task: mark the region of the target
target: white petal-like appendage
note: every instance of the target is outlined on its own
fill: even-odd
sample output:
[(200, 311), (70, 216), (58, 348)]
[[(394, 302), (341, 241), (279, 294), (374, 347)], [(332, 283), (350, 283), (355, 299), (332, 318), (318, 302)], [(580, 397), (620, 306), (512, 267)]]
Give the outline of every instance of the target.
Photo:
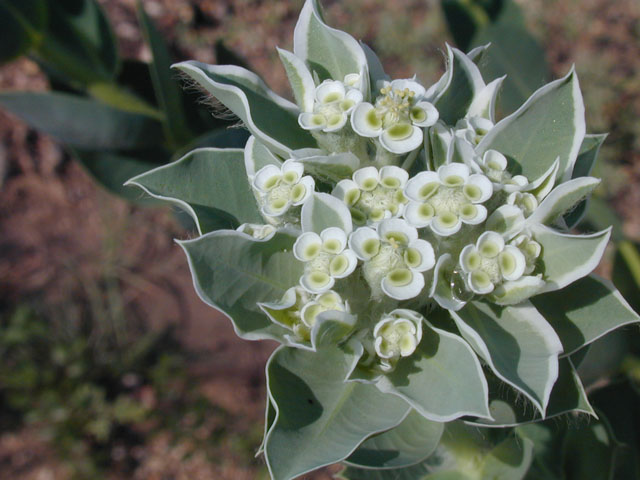
[(431, 205), (410, 201), (404, 209), (403, 215), (409, 224), (417, 228), (422, 228), (428, 226), (434, 218), (435, 211)]
[(491, 181), (485, 175), (479, 174), (473, 174), (469, 176), (466, 182), (466, 185), (472, 185), (480, 189), (481, 193), (480, 197), (471, 201), (474, 203), (483, 203), (491, 197), (493, 193), (493, 185)]
[(517, 175), (512, 177), (508, 182), (503, 185), (504, 192), (510, 193), (525, 190), (529, 185), (527, 178), (521, 175)]
[(473, 225), (477, 225), (485, 221), (487, 217), (487, 208), (482, 205), (474, 205), (476, 212), (475, 216), (471, 217), (472, 218), (461, 217), (462, 222), (466, 224)]
[(401, 90), (408, 89), (415, 94), (414, 98), (418, 99), (422, 98), (425, 94), (425, 88), (414, 80), (410, 79), (396, 79), (390, 82), (391, 89), (397, 90)]
[(479, 268), (482, 260), (475, 246), (476, 245), (466, 245), (462, 250), (460, 254), (460, 264), (462, 269), (465, 273), (469, 273)]
[(416, 122), (414, 119), (413, 124), (420, 127), (429, 127), (433, 125), (438, 121), (439, 117), (439, 112), (435, 106), (431, 103), (422, 101), (417, 103), (415, 107), (422, 109), (425, 112), (426, 116), (423, 121)]
[(386, 295), (397, 300), (405, 300), (413, 298), (419, 295), (423, 288), (424, 288), (425, 282), (423, 274), (418, 272), (411, 272), (412, 279), (408, 284), (400, 286), (394, 285), (389, 279), (389, 275), (384, 277), (381, 282), (381, 288)]
[(257, 190), (261, 192), (266, 193), (271, 186), (269, 181), (274, 177), (281, 176), (281, 168), (275, 165), (269, 164), (260, 169), (256, 174), (254, 180), (253, 185)]
[(416, 339), (414, 335), (411, 335), (406, 337), (407, 345), (401, 345), (401, 349), (400, 352), (401, 356), (405, 357), (410, 355), (415, 351), (417, 344), (417, 343)]
[(354, 252), (350, 249), (346, 249), (340, 254), (345, 257), (346, 257), (348, 261), (348, 265), (344, 272), (338, 275), (335, 275), (335, 278), (345, 278), (353, 272), (357, 266), (358, 262), (358, 258)]
[(410, 268), (419, 272), (429, 271), (435, 264), (435, 253), (433, 247), (430, 242), (422, 239), (417, 239), (412, 242), (408, 247), (415, 249), (419, 252), (421, 256), (421, 260), (420, 264), (416, 266)]
[(380, 142), (386, 150), (392, 153), (401, 154), (410, 152), (420, 147), (423, 141), (423, 132), (421, 128), (415, 126), (411, 126), (412, 128), (411, 134), (407, 137), (402, 139), (394, 139), (392, 135), (389, 133), (390, 129), (384, 130), (380, 136)]
[(377, 227), (378, 234), (381, 239), (387, 240), (389, 234), (399, 233), (406, 237), (406, 245), (411, 244), (418, 239), (417, 229), (409, 224), (406, 220), (398, 218), (389, 218), (391, 219), (386, 219), (379, 223)]
[(385, 166), (380, 169), (379, 173), (379, 177), (382, 182), (387, 178), (395, 178), (400, 182), (398, 188), (404, 188), (408, 180), (409, 176), (408, 172), (404, 169), (396, 166)]
[(267, 202), (261, 209), (261, 212), (265, 215), (269, 217), (277, 217), (282, 215), (291, 207), (291, 202), (288, 202), (280, 208), (275, 208)]
[(495, 150), (490, 149), (485, 152), (482, 158), (482, 164), (487, 168), (492, 170), (503, 171), (506, 169), (508, 162), (506, 157), (501, 153)]
[(304, 112), (299, 115), (298, 119), (298, 123), (300, 127), (306, 130), (318, 130), (324, 128), (326, 125), (326, 120), (324, 116), (319, 114)]
[(378, 137), (382, 131), (382, 121), (377, 122), (374, 126), (369, 120), (369, 116), (374, 114), (371, 112), (376, 109), (374, 106), (366, 102), (362, 102), (355, 107), (351, 114), (351, 124), (353, 129), (359, 136), (371, 138)]
[(379, 179), (379, 174), (377, 168), (371, 166), (365, 167), (358, 170), (352, 176), (354, 181), (360, 189), (365, 190), (371, 190), (377, 186)]
[(451, 226), (445, 225), (441, 222), (439, 216), (435, 216), (430, 225), (431, 230), (438, 235), (443, 236), (449, 236), (454, 234), (458, 232), (462, 226), (462, 222), (459, 216), (456, 223)]
[(298, 181), (302, 177), (304, 173), (304, 165), (300, 162), (293, 159), (287, 159), (282, 165), (281, 170), (284, 177), (287, 173), (291, 172), (296, 173), (297, 177), (294, 183)]
[(497, 255), (499, 253), (504, 250), (505, 244), (503, 237), (499, 234), (495, 232), (491, 231), (487, 231), (480, 235), (480, 236), (477, 240), (476, 245), (477, 249), (485, 256), (484, 253), (487, 249), (489, 244), (493, 244), (493, 248), (490, 248), (491, 252), (495, 251), (495, 255), (491, 254), (490, 258)]
[(422, 188), (429, 183), (440, 184), (440, 178), (436, 172), (430, 171), (424, 171), (419, 173), (410, 179), (408, 181), (404, 191), (405, 196), (414, 201), (421, 202), (425, 200), (424, 196), (421, 193)]
[(293, 249), (294, 257), (301, 261), (307, 262), (316, 256), (321, 250), (322, 240), (318, 234), (314, 232), (305, 232), (299, 236), (294, 244)]
[(476, 282), (477, 278), (476, 275), (484, 275), (484, 272), (480, 271), (475, 271), (477, 272), (472, 272), (467, 275), (466, 279), (468, 286), (474, 293), (479, 294), (486, 294), (492, 292), (494, 289), (494, 285), (490, 281), (485, 284), (481, 284)]
[(376, 231), (369, 227), (360, 227), (351, 234), (348, 241), (349, 247), (360, 260), (368, 260), (378, 253), (377, 251), (372, 254), (365, 249), (367, 241), (379, 241), (379, 236)]
[(340, 245), (339, 249), (336, 249), (336, 253), (342, 252), (346, 248), (347, 244), (347, 236), (345, 232), (341, 229), (337, 227), (330, 227), (323, 230), (320, 235), (323, 243), (329, 240), (334, 240), (338, 241)]
[(349, 89), (344, 98), (354, 101), (355, 105), (354, 106), (362, 102), (363, 100), (363, 95), (361, 91), (356, 89)]
[(451, 177), (460, 177), (462, 181), (460, 185), (465, 184), (470, 175), (470, 170), (468, 166), (464, 164), (460, 163), (451, 163), (444, 165), (440, 166), (437, 171), (439, 177), (442, 184), (448, 185), (447, 179)]
[(472, 128), (480, 135), (484, 135), (490, 131), (494, 126), (492, 121), (484, 117), (474, 116), (469, 119), (469, 123)]
[(317, 87), (315, 92), (316, 100), (319, 103), (325, 104), (344, 99), (346, 93), (344, 84), (342, 82), (334, 80), (326, 80)]
[[(342, 114), (338, 114), (330, 115), (327, 120), (327, 125), (323, 128), (323, 132), (334, 132), (340, 130), (347, 123), (348, 117), (347, 113), (343, 112)], [(337, 119), (337, 121), (333, 120)]]
[(353, 191), (357, 191), (356, 196), (359, 196), (360, 187), (352, 180), (350, 179), (343, 179), (337, 183), (333, 190), (331, 194), (344, 202), (350, 207), (354, 202), (349, 202), (348, 200), (353, 194), (349, 193)]
[(519, 279), (524, 273), (526, 266), (526, 260), (524, 254), (516, 247), (509, 245), (507, 245), (504, 249), (501, 255), (510, 255), (515, 263), (513, 271), (509, 272), (505, 272), (501, 267), (501, 271), (503, 278), (507, 280), (512, 281)]
[(298, 200), (291, 204), (297, 206), (304, 203), (310, 198), (314, 191), (315, 187), (315, 180), (310, 176), (308, 175), (301, 178), (297, 185), (304, 185), (305, 189), (304, 195)]
[(305, 274), (300, 277), (300, 285), (306, 290), (311, 293), (320, 294), (325, 292), (329, 290), (333, 287), (335, 283), (335, 279), (329, 276), (327, 283), (321, 286), (316, 285), (310, 280), (309, 276), (314, 274), (312, 272), (309, 274)]

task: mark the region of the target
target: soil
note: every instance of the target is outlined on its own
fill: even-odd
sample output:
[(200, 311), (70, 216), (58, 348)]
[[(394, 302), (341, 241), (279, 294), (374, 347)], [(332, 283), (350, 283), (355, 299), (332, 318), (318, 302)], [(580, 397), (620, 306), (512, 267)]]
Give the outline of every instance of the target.
[[(91, 312), (108, 318), (123, 309), (145, 319), (149, 329), (175, 324), (182, 342), (190, 350), (207, 353), (192, 368), (208, 378), (201, 388), (212, 403), (225, 409), (232, 417), (245, 419), (242, 428), (263, 422), (265, 390), (264, 365), (275, 344), (267, 342), (250, 342), (237, 339), (227, 319), (200, 301), (194, 291), (184, 255), (173, 239), (188, 236), (169, 209), (135, 207), (101, 189), (62, 146), (0, 109), (0, 305), (32, 304), (69, 319)], [(576, 61), (589, 108), (589, 120), (597, 131), (612, 131), (601, 171), (608, 182), (605, 193), (625, 222), (626, 233), (640, 239), (640, 134), (637, 119), (640, 114), (640, 7), (633, 1), (585, 0), (581, 2), (537, 0), (525, 4), (527, 19), (545, 47), (555, 76), (561, 75)], [(285, 76), (278, 64), (275, 45), (291, 49), (293, 28), (303, 1), (213, 0), (145, 0), (143, 4), (171, 45), (177, 59), (193, 59), (214, 63), (213, 43), (224, 37), (228, 46), (245, 57), (276, 91), (286, 94)], [(409, 76), (417, 70), (425, 81), (435, 79), (441, 67), (441, 48), (447, 39), (436, 1), (402, 0), (393, 1), (361, 0), (352, 2), (325, 1), (329, 23), (346, 30), (380, 50), (384, 61), (394, 76)], [(184, 445), (174, 445), (166, 438), (155, 438), (140, 452), (140, 464), (132, 479), (252, 479), (265, 470), (232, 458), (209, 459), (196, 455), (184, 460)], [(33, 428), (0, 435), (0, 466), (3, 478), (31, 480), (66, 479), (69, 471)], [(101, 0), (117, 35), (123, 56), (149, 59), (135, 18), (135, 0)], [(47, 82), (35, 63), (24, 58), (0, 67), (0, 90), (47, 90)], [(100, 294), (112, 283), (120, 296), (115, 305)], [(408, 32), (393, 38), (394, 22)], [(329, 479), (327, 470), (304, 478)]]

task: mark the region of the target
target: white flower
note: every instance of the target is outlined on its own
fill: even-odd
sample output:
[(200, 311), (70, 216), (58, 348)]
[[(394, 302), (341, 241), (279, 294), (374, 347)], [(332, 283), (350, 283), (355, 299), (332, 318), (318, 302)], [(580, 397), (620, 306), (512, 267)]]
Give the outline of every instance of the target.
[(404, 216), (410, 224), (419, 228), (429, 226), (434, 233), (441, 236), (449, 236), (459, 231), (463, 223), (472, 225), (476, 225), (484, 221), (487, 216), (487, 209), (481, 204), (490, 198), (493, 192), (493, 188), (489, 179), (481, 174), (470, 174), (469, 166), (459, 163), (451, 163), (438, 168), (437, 172), (425, 171), (419, 173), (408, 181), (405, 190), (405, 194), (410, 200), (405, 209)]
[(531, 215), (538, 206), (538, 202), (536, 198), (533, 194), (526, 192), (514, 191), (508, 195), (507, 200), (507, 204), (516, 206), (521, 209), (525, 218)]
[(465, 279), (468, 287), (476, 294), (486, 294), (492, 292), (496, 285), (500, 285), (505, 281), (515, 281), (522, 277), (525, 272), (527, 262), (524, 255), (518, 247), (511, 245), (506, 245), (502, 236), (495, 232), (489, 231), (481, 234), (475, 245), (468, 245), (463, 248), (460, 254), (460, 264), (463, 271), (466, 275)]
[(342, 299), (339, 294), (334, 291), (330, 290), (317, 296), (311, 301), (304, 306), (300, 312), (302, 321), (309, 330), (315, 325), (317, 317), (320, 313), (333, 310), (335, 311), (346, 312), (348, 311), (348, 307)]
[(380, 359), (381, 368), (386, 371), (391, 370), (397, 360), (401, 357), (408, 357), (414, 352), (422, 337), (422, 323), (423, 317), (416, 312), (404, 309), (397, 309), (383, 316), (375, 326), (373, 331), (375, 352)]
[(400, 154), (410, 152), (421, 146), (423, 138), (423, 127), (428, 127), (436, 123), (439, 117), (439, 113), (434, 105), (424, 100), (425, 90), (421, 85), (411, 79), (398, 79), (391, 82), (385, 82), (380, 95), (375, 101), (375, 105), (365, 102), (360, 103), (354, 110), (351, 117), (351, 124), (354, 131), (360, 136), (379, 139), (381, 145), (391, 153)]
[(524, 190), (529, 184), (528, 179), (522, 175), (518, 175), (512, 176), (507, 170), (508, 161), (503, 154), (495, 150), (490, 149), (485, 152), (482, 157), (476, 157), (472, 165), (476, 172), (481, 172), (491, 180), (495, 191), (503, 190), (508, 193)]
[(408, 180), (408, 174), (406, 170), (395, 166), (385, 166), (380, 169), (370, 166), (358, 170), (353, 174), (352, 180), (346, 179), (339, 181), (331, 194), (343, 201), (350, 208), (353, 221), (358, 224), (374, 224), (386, 218), (401, 216), (407, 201), (403, 194), (403, 190)]
[[(326, 80), (316, 87), (313, 112), (304, 112), (299, 115), (298, 120), (300, 126), (306, 130), (321, 130), (324, 132), (334, 132), (340, 130), (347, 122), (348, 116), (353, 110), (363, 99), (363, 94), (358, 89), (345, 86), (345, 83), (335, 80)], [(359, 77), (354, 79), (348, 74), (344, 81), (353, 84), (358, 83)]]
[(362, 227), (353, 232), (349, 239), (349, 245), (359, 259), (364, 261), (363, 271), (364, 277), (370, 286), (374, 297), (380, 297), (383, 293), (392, 298), (399, 300), (404, 300), (416, 297), (424, 289), (425, 281), (422, 273), (432, 268), (435, 263), (435, 257), (432, 245), (427, 241), (418, 238), (417, 230), (402, 219), (392, 219), (384, 220), (378, 224), (375, 230), (369, 227)]
[(491, 120), (479, 116), (475, 116), (461, 119), (456, 123), (454, 131), (456, 136), (465, 140), (470, 143), (473, 147), (477, 146), (487, 133), (495, 126)]
[(253, 224), (245, 223), (241, 225), (235, 230), (251, 236), (252, 237), (259, 240), (263, 240), (272, 237), (276, 230), (275, 226), (269, 225)]
[(304, 170), (303, 164), (290, 158), (279, 167), (271, 164), (262, 168), (257, 172), (253, 181), (253, 186), (258, 193), (262, 213), (269, 217), (278, 217), (287, 212), (291, 206), (297, 206), (303, 204), (313, 193), (315, 186), (315, 182), (311, 176), (303, 176)]
[(314, 232), (306, 232), (300, 235), (293, 246), (293, 253), (296, 258), (305, 263), (305, 271), (300, 280), (301, 286), (311, 293), (323, 293), (332, 288), (336, 279), (344, 278), (353, 272), (357, 265), (357, 259), (353, 251), (347, 249), (347, 234), (338, 227), (331, 227), (322, 231), (320, 235)]
[(535, 270), (536, 262), (541, 253), (542, 248), (540, 244), (534, 240), (532, 240), (530, 236), (525, 234), (520, 234), (509, 243), (519, 249), (524, 255), (526, 262), (526, 266), (524, 272), (525, 275), (529, 275)]

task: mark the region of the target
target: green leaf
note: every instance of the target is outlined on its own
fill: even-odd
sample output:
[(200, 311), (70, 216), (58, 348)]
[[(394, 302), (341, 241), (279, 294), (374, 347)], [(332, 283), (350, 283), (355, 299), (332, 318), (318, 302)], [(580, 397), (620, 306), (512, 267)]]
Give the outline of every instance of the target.
[[(294, 31), (294, 54), (307, 64), (312, 72), (317, 76), (320, 82), (326, 79), (332, 79), (342, 81), (347, 74), (358, 74), (365, 75), (364, 86), (368, 87), (368, 73), (367, 60), (364, 52), (357, 41), (347, 33), (330, 27), (325, 24), (322, 18), (319, 5), (317, 0), (307, 0), (301, 12)], [(368, 92), (364, 92), (366, 98)]]
[(630, 240), (624, 240), (618, 244), (613, 263), (612, 278), (614, 284), (619, 290), (622, 295), (636, 312), (640, 312), (640, 244), (631, 242)]
[(292, 149), (311, 147), (315, 146), (315, 142), (309, 133), (299, 127), (297, 119), (299, 110), (297, 106), (272, 92), (257, 75), (240, 67), (234, 66), (215, 66), (193, 61), (177, 63), (174, 67), (181, 71), (202, 87), (210, 95), (216, 98), (241, 119), (252, 134), (278, 155), (288, 158)]
[(437, 97), (434, 103), (439, 112), (441, 120), (450, 125), (455, 125), (457, 121), (465, 116), (476, 94), (485, 86), (478, 68), (463, 52), (447, 45), (448, 61), (447, 74), (448, 78), (443, 90)]
[(547, 319), (558, 335), (563, 345), (565, 355), (569, 355), (611, 331), (624, 325), (640, 321), (640, 317), (634, 312), (620, 294), (610, 282), (595, 275), (591, 275), (580, 279), (560, 290), (533, 297), (531, 301), (541, 314)]
[[(586, 177), (590, 175), (597, 158), (600, 148), (608, 134), (593, 135), (587, 134), (583, 140), (580, 151), (573, 169), (572, 178)], [(563, 217), (569, 229), (575, 227), (582, 219), (587, 210), (588, 200), (585, 199)]]
[(138, 0), (137, 5), (137, 14), (145, 39), (151, 50), (152, 56), (151, 71), (154, 91), (158, 102), (164, 113), (164, 120), (165, 134), (168, 140), (175, 146), (181, 145), (190, 141), (194, 136), (189, 127), (183, 103), (183, 93), (171, 70), (172, 60), (164, 40), (143, 8), (142, 2)]
[[(490, 376), (488, 378), (490, 404), (489, 404), (492, 420), (467, 420), (467, 424), (479, 426), (506, 427), (514, 426), (542, 420), (543, 418), (538, 410), (526, 408), (523, 404), (521, 396), (515, 389), (505, 387), (504, 383), (496, 377)], [(569, 357), (559, 359), (559, 370), (558, 377), (552, 388), (544, 418), (552, 418), (572, 412), (580, 412), (595, 416), (595, 413), (588, 400), (583, 386)]]
[(445, 424), (428, 420), (413, 409), (401, 424), (391, 430), (373, 436), (369, 438), (359, 446), (355, 452), (345, 460), (348, 465), (364, 468), (404, 468), (421, 462), (428, 458), (436, 449), (443, 433)]
[(394, 370), (380, 377), (376, 385), (381, 391), (394, 394), (403, 398), (424, 417), (437, 422), (450, 421), (465, 415), (471, 415), (488, 418), (490, 416), (488, 408), (488, 387), (478, 359), (469, 346), (458, 336), (440, 329), (433, 328), (425, 324), (423, 328), (423, 337), (415, 352), (411, 356), (402, 358), (398, 361)]
[(0, 29), (3, 33), (3, 38), (0, 44), (0, 64), (7, 62), (25, 53), (42, 38), (42, 33), (46, 26), (47, 16), (47, 5), (45, 0), (6, 0), (0, 4)]
[(126, 185), (136, 185), (155, 198), (173, 203), (187, 211), (196, 223), (200, 235), (226, 224), (228, 228), (244, 223), (263, 223), (247, 178), (244, 163), (244, 152), (239, 149), (224, 149), (206, 148), (192, 151), (177, 161), (157, 168), (129, 180)]
[(247, 141), (244, 151), (245, 166), (247, 174), (252, 181), (257, 171), (270, 164), (276, 165), (280, 168), (283, 162), (277, 157), (261, 142), (252, 135)]
[(12, 92), (0, 94), (0, 106), (21, 118), (34, 128), (51, 135), (57, 139), (72, 146), (89, 150), (114, 149), (136, 149), (148, 147), (155, 147), (162, 143), (162, 132), (160, 123), (148, 116), (122, 111), (98, 102), (68, 94), (56, 93)]
[(96, 82), (109, 82), (115, 77), (119, 64), (118, 50), (110, 25), (99, 4), (94, 0), (58, 0), (54, 2), (48, 2), (49, 10), (47, 33), (37, 47), (38, 56), (46, 63), (73, 81), (85, 84)]
[(311, 74), (302, 60), (290, 52), (278, 48), (278, 53), (281, 61), (284, 67), (295, 98), (298, 105), (303, 112), (312, 112), (315, 99), (315, 85)]
[(564, 178), (571, 173), (585, 134), (584, 106), (576, 74), (573, 70), (563, 78), (550, 83), (536, 91), (516, 112), (497, 123), (481, 141), (477, 148), (477, 153), (481, 154), (490, 149), (495, 149), (509, 158), (511, 171), (525, 176), (531, 181), (535, 181), (545, 173), (558, 157), (560, 162), (559, 177)]
[(534, 239), (542, 246), (541, 258), (543, 270), (543, 278), (547, 283), (542, 291), (552, 291), (561, 289), (592, 272), (599, 263), (608, 242), (611, 232), (611, 228), (591, 235), (573, 235), (561, 233), (539, 224), (531, 227)]
[(312, 231), (319, 234), (325, 229), (331, 227), (337, 227), (343, 230), (348, 235), (353, 229), (351, 214), (348, 208), (344, 203), (334, 196), (324, 193), (314, 193), (304, 204), (301, 211), (301, 221), (303, 232)]
[(277, 412), (275, 420), (267, 435), (265, 446), (265, 457), (273, 479), (288, 480), (315, 469), (345, 459), (367, 437), (374, 433), (394, 427), (400, 423), (410, 411), (408, 405), (399, 398), (381, 393), (371, 384), (343, 381), (363, 351), (359, 344), (357, 349), (342, 349), (330, 347), (314, 352), (286, 347), (282, 347), (274, 352), (267, 365), (267, 381), (270, 398)]
[(553, 189), (543, 200), (526, 221), (530, 223), (552, 224), (558, 218), (577, 204), (593, 191), (600, 183), (599, 179), (592, 177), (579, 177), (560, 184)]
[(611, 479), (613, 474), (616, 443), (611, 434), (609, 426), (600, 420), (600, 422), (584, 425), (577, 429), (568, 430), (565, 442), (565, 457), (564, 470), (567, 480), (582, 480), (587, 478), (600, 479)]
[(524, 478), (531, 464), (533, 457), (533, 442), (529, 439), (512, 436), (503, 441), (491, 450), (484, 459), (481, 469), (481, 474), (480, 478), (490, 480), (519, 480)]
[(149, 157), (152, 153), (156, 162), (163, 159), (169, 160), (168, 153), (153, 151), (143, 154), (137, 154), (103, 151), (74, 151), (75, 155), (81, 164), (95, 179), (99, 183), (108, 190), (130, 201), (143, 204), (150, 204), (159, 203), (153, 200), (141, 198), (140, 192), (124, 186), (125, 182), (131, 178), (157, 167), (157, 163), (150, 161)]
[(452, 316), (463, 337), (469, 342), (478, 354), (491, 368), (498, 377), (524, 394), (544, 416), (553, 385), (558, 377), (558, 356), (562, 349), (560, 340), (544, 317), (528, 302), (515, 306), (499, 307), (479, 302), (471, 302), (458, 312), (452, 312)]
[(507, 75), (500, 98), (501, 110), (505, 113), (513, 112), (538, 88), (546, 82), (549, 76), (549, 68), (545, 59), (545, 52), (539, 43), (527, 30), (522, 12), (519, 6), (513, 0), (502, 0), (500, 12), (493, 20), (478, 30), (471, 41), (471, 45), (481, 46), (491, 43), (491, 47), (486, 52), (479, 64), (486, 81)]
[(290, 331), (272, 323), (257, 306), (257, 302), (267, 302), (282, 298), (286, 290), (297, 283), (303, 271), (303, 264), (296, 260), (292, 253), (293, 244), (297, 238), (295, 233), (285, 230), (280, 230), (268, 240), (257, 240), (237, 231), (219, 230), (192, 240), (179, 241), (187, 256), (196, 291), (202, 300), (209, 305), (226, 314), (232, 321), (237, 335), (248, 340), (271, 339), (279, 340)]
[(360, 165), (360, 161), (352, 152), (345, 152), (343, 153), (336, 153), (329, 155), (319, 155), (308, 157), (304, 157), (299, 159), (304, 165), (306, 172), (311, 174), (317, 179), (331, 183), (336, 183), (345, 178), (351, 177), (353, 173)]

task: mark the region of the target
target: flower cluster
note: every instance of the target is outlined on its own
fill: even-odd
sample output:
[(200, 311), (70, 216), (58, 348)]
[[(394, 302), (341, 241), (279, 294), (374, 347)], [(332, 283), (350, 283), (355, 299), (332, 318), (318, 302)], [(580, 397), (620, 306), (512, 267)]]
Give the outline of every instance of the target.
[[(243, 151), (218, 149), (195, 151), (211, 157), (207, 165), (213, 179), (234, 172), (248, 178), (200, 197), (185, 194), (174, 201), (192, 213), (203, 236), (181, 243), (188, 255), (198, 294), (232, 318), (237, 332), (247, 339), (271, 339), (282, 343), (268, 364), (270, 394), (265, 452), (274, 478), (291, 478), (309, 471), (297, 464), (282, 474), (273, 473), (289, 464), (283, 456), (273, 461), (289, 428), (284, 419), (291, 408), (313, 408), (317, 401), (331, 402), (330, 387), (342, 391), (335, 409), (350, 395), (363, 395), (355, 404), (386, 405), (389, 421), (355, 439), (346, 435), (341, 455), (308, 461), (317, 466), (345, 459), (368, 436), (397, 426), (411, 409), (430, 421), (447, 422), (466, 416), (467, 422), (505, 424), (518, 417), (514, 412), (499, 419), (488, 403), (496, 399), (515, 411), (499, 395), (503, 388), (488, 389), (488, 378), (503, 382), (533, 403), (540, 415), (566, 411), (565, 405), (553, 405), (551, 392), (559, 378), (560, 353), (598, 338), (600, 310), (585, 306), (559, 318), (577, 321), (573, 328), (556, 329), (557, 320), (547, 313), (567, 309), (554, 292), (609, 287), (590, 275), (602, 256), (611, 230), (588, 235), (571, 234), (585, 200), (599, 180), (579, 174), (590, 168), (595, 143), (585, 135), (583, 107), (575, 71), (537, 91), (519, 110), (497, 121), (494, 110), (502, 78), (486, 84), (474, 61), (486, 47), (465, 53), (447, 46), (447, 71), (434, 85), (423, 85), (415, 78), (389, 79), (375, 54), (346, 34), (325, 25), (316, 0), (307, 0), (294, 34), (294, 52), (279, 51), (296, 99), (296, 105), (270, 91), (258, 77), (244, 69), (184, 62), (177, 67), (217, 97), (242, 120), (252, 135)], [(606, 308), (615, 309), (618, 322), (638, 321), (618, 296), (611, 292)], [(563, 387), (582, 399), (580, 384), (570, 363), (564, 364)], [(199, 173), (191, 156), (174, 163), (182, 178)], [(224, 222), (237, 221), (236, 230), (216, 230), (223, 220), (210, 217), (219, 211), (225, 212)], [(580, 331), (580, 314), (591, 328), (576, 340), (566, 332)], [(168, 175), (165, 168), (133, 180), (141, 185), (154, 175)], [(314, 410), (302, 416), (314, 425), (321, 414)], [(286, 384), (305, 400), (289, 401)], [(344, 387), (352, 381), (368, 385), (360, 389)], [(403, 399), (396, 418), (389, 413)]]

